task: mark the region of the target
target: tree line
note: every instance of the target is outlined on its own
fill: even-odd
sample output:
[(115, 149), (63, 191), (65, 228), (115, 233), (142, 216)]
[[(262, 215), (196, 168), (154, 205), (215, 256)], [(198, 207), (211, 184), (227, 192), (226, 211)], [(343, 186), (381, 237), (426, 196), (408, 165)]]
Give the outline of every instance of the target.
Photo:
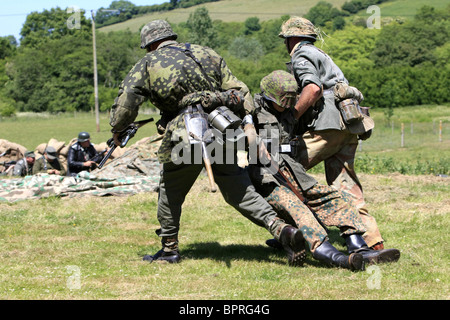
[(132, 2), (124, 0), (120, 0), (116, 1), (113, 1), (108, 8), (101, 7), (96, 18), (97, 27), (101, 27), (114, 24), (132, 19), (139, 16), (154, 12), (170, 11), (179, 8), (187, 8), (209, 2), (214, 2), (220, 0), (172, 0), (159, 4), (147, 6), (135, 6)]
[[(333, 18), (321, 27), (324, 33), (323, 42), (319, 41), (315, 44), (328, 53), (341, 68), (352, 85), (358, 87), (365, 97), (364, 106), (385, 108), (387, 116), (395, 107), (428, 104), (442, 104), (450, 102), (450, 63), (449, 59), (450, 53), (450, 6), (441, 11), (424, 5), (413, 19), (402, 22), (392, 22), (379, 29), (371, 29), (365, 26), (348, 23), (340, 30), (333, 27)], [(71, 14), (59, 8), (29, 14), (21, 32), (20, 47), (14, 37), (0, 37), (0, 116), (6, 116), (25, 111), (54, 113), (93, 110), (94, 102), (92, 28), (91, 21), (81, 14), (79, 28), (70, 28), (67, 23)], [(282, 40), (278, 36), (281, 24), (290, 17), (286, 16), (262, 22), (256, 17), (249, 18), (244, 22), (234, 22), (212, 21), (206, 8), (200, 6), (185, 22), (172, 25), (181, 42), (189, 42), (210, 46), (223, 56), (235, 75), (247, 84), (253, 93), (259, 92), (259, 82), (266, 75), (276, 69), (286, 69), (286, 64), (290, 59)], [(97, 43), (100, 110), (105, 111), (110, 108), (117, 93), (120, 83), (130, 69), (145, 53), (139, 46), (140, 40), (138, 32), (123, 31), (106, 33), (97, 31)]]

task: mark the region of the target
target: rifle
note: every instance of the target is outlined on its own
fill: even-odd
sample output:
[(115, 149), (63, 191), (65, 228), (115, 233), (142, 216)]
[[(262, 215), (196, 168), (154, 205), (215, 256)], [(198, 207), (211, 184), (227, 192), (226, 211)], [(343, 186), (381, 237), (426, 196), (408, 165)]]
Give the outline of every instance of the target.
[[(126, 129), (119, 134), (119, 139), (121, 143), (119, 147), (123, 148), (126, 146), (130, 139), (134, 137), (137, 132), (139, 128), (148, 123), (154, 121), (154, 120), (155, 119), (152, 118), (148, 119), (134, 122), (129, 125)], [(107, 144), (110, 148), (109, 152), (107, 153), (98, 166), (98, 169), (101, 169), (110, 157), (117, 147), (115, 143), (113, 138), (110, 138), (107, 142)]]
[(10, 148), (8, 149), (2, 153), (1, 152), (0, 157), (2, 157), (6, 155), (9, 155), (11, 153), (12, 149)]
[[(280, 169), (278, 165), (273, 159), (272, 155), (270, 153), (266, 147), (266, 150), (270, 158), (270, 164), (272, 168), (270, 170), (275, 179), (281, 184), (283, 185), (292, 191), (299, 199), (311, 212), (316, 218), (323, 228), (328, 232), (328, 230), (324, 224), (318, 219), (315, 211), (308, 203), (308, 201), (303, 195), (290, 181), (286, 176)], [(271, 171), (274, 169), (278, 171), (275, 172)], [(260, 142), (265, 146), (265, 145), (263, 141)], [(300, 184), (299, 187), (300, 189)]]

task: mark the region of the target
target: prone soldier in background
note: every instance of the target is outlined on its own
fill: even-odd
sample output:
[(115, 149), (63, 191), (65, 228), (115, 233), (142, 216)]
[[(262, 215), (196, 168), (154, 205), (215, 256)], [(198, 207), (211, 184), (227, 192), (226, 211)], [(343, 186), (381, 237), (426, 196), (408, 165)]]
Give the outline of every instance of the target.
[(32, 172), (34, 161), (35, 163), (35, 155), (33, 151), (28, 151), (24, 153), (24, 158), (18, 160), (13, 169), (13, 176), (22, 176), (22, 177), (26, 176), (30, 176), (34, 173)]
[(65, 176), (66, 172), (65, 168), (60, 162), (56, 151), (54, 147), (48, 146), (45, 150), (43, 156), (35, 161), (32, 171), (33, 175), (40, 173), (48, 173), (46, 174)]
[(93, 145), (90, 141), (90, 134), (87, 132), (80, 132), (77, 139), (77, 142), (72, 145), (69, 149), (67, 159), (67, 176), (76, 176), (79, 172), (84, 171), (90, 171), (96, 168), (101, 161), (106, 150), (102, 153), (98, 153)]

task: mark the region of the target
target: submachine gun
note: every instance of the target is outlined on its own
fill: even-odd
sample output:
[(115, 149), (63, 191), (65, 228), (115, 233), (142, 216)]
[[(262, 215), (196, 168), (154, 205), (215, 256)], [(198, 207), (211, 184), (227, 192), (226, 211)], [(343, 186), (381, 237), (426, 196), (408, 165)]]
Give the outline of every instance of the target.
[[(125, 130), (120, 133), (119, 137), (120, 143), (121, 141), (120, 147), (123, 148), (126, 146), (130, 139), (134, 137), (137, 132), (139, 128), (148, 123), (154, 121), (154, 120), (155, 119), (152, 118), (148, 119), (134, 122), (129, 125)], [(101, 169), (110, 157), (117, 147), (115, 143), (113, 138), (110, 138), (107, 142), (107, 144), (110, 148), (109, 152), (107, 153), (98, 166), (98, 169)]]

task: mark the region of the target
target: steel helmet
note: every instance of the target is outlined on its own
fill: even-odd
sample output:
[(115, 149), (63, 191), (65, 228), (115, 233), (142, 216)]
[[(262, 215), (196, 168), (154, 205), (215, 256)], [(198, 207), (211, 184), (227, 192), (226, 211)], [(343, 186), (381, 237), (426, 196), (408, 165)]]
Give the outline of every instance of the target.
[(290, 108), (295, 104), (297, 96), (297, 90), (298, 86), (295, 77), (289, 73), (285, 71), (281, 70), (277, 70), (264, 77), (261, 81), (260, 86), (263, 96), (267, 99), (276, 103), (284, 108)]
[(167, 38), (175, 40), (178, 36), (172, 29), (172, 28), (168, 22), (164, 20), (155, 20), (150, 22), (143, 27), (141, 31), (141, 48), (144, 49), (151, 44), (157, 41)]
[(316, 40), (318, 36), (318, 29), (314, 26), (312, 22), (307, 19), (300, 17), (295, 16), (289, 19), (282, 24), (281, 28), (281, 32), (279, 33), (279, 37), (283, 38), (296, 37), (303, 37), (312, 39)]
[(86, 132), (80, 132), (78, 136), (78, 142), (84, 142), (89, 140), (90, 138), (90, 134)]

